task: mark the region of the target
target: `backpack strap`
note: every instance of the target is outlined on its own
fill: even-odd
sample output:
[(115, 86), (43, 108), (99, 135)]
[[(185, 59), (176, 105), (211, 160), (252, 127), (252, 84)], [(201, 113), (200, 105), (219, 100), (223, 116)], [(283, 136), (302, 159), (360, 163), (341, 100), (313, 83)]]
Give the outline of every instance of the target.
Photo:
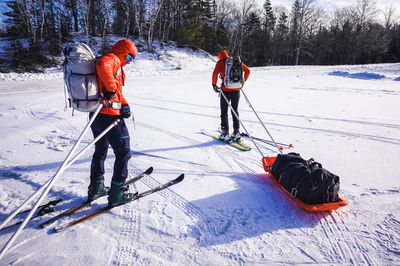
[[(124, 82), (125, 82), (124, 77), (124, 71), (121, 63), (120, 66), (120, 67), (122, 78), (123, 87), (125, 85)], [(113, 74), (115, 80), (117, 78), (118, 74), (119, 69), (118, 71), (117, 69), (116, 73)], [(103, 55), (112, 54), (118, 57), (116, 54), (112, 53), (107, 53)]]
[[(121, 64), (120, 71), (121, 69), (122, 81), (124, 87), (124, 71), (122, 66)], [(117, 72), (113, 75), (115, 79), (117, 78), (118, 74), (118, 69)]]

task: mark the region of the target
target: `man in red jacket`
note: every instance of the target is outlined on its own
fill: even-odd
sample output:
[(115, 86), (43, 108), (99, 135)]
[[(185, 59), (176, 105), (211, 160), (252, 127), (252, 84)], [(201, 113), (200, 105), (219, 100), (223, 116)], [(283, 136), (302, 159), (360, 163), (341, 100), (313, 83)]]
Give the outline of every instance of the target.
[[(232, 88), (231, 85), (229, 89), (224, 83), (226, 74), (226, 61), (229, 56), (227, 52), (224, 50), (219, 52), (218, 56), (220, 61), (217, 62), (212, 75), (212, 85), (215, 92), (218, 93), (220, 92), (218, 86), (216, 85), (218, 80), (218, 75), (222, 81), (222, 86), (220, 88), (236, 113), (239, 117), (238, 107), (240, 96), (240, 90), (244, 83), (248, 78), (250, 74), (250, 69), (244, 64), (240, 62), (244, 73), (241, 84), (236, 88)], [(218, 137), (226, 141), (230, 140), (229, 133), (228, 110), (228, 104), (222, 95), (220, 98), (221, 122), (221, 135)], [(232, 112), (233, 123), (233, 127), (234, 131), (231, 137), (240, 140), (241, 136), (239, 132), (240, 122)]]
[[(100, 95), (101, 93), (107, 101), (107, 104), (102, 108), (91, 126), (92, 131), (95, 138), (99, 135), (111, 124), (117, 119), (121, 118), (120, 122), (95, 144), (95, 151), (92, 158), (90, 177), (90, 184), (88, 190), (88, 199), (93, 200), (97, 198), (108, 194), (108, 202), (109, 206), (114, 206), (128, 202), (134, 197), (134, 194), (125, 192), (123, 185), (128, 175), (128, 162), (131, 157), (130, 142), (130, 138), (128, 130), (123, 118), (129, 118), (131, 115), (129, 104), (122, 94), (122, 89), (125, 79), (125, 74), (122, 67), (132, 62), (137, 55), (137, 51), (136, 47), (132, 41), (125, 39), (119, 41), (107, 52), (100, 58), (96, 64), (97, 81)], [(104, 186), (104, 163), (106, 158), (109, 144), (113, 149), (115, 156), (114, 168), (112, 177), (111, 188)]]

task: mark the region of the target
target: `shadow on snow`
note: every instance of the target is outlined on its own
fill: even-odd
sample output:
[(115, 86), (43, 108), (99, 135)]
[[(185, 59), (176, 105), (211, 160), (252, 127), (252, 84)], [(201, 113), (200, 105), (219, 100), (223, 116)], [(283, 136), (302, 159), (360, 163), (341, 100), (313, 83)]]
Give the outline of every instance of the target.
[(272, 234), (277, 231), (295, 228), (314, 228), (319, 222), (319, 220), (328, 215), (328, 212), (317, 215), (307, 213), (300, 209), (291, 201), (271, 182), (266, 174), (239, 174), (231, 176), (238, 185), (237, 189), (214, 195), (211, 197), (190, 202), (198, 207), (205, 214), (191, 229), (190, 235), (197, 240), (200, 246), (210, 246), (227, 243), (268, 234)]

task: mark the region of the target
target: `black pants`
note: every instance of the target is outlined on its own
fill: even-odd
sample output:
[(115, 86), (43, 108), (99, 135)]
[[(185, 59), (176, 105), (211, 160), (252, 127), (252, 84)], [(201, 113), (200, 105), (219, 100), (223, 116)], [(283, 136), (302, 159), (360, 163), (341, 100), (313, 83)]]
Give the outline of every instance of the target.
[(104, 163), (106, 158), (109, 145), (110, 144), (113, 149), (115, 156), (113, 175), (112, 180), (119, 183), (124, 183), (128, 175), (128, 162), (131, 157), (130, 144), (130, 138), (129, 133), (123, 118), (119, 117), (120, 116), (107, 115), (99, 113), (91, 126), (92, 131), (95, 138), (101, 134), (107, 127), (117, 119), (119, 118), (122, 120), (95, 144), (95, 151), (92, 158), (90, 177), (91, 180), (103, 180), (105, 171), (104, 168)]
[[(221, 120), (221, 130), (224, 130), (229, 131), (228, 110), (229, 106), (224, 97), (221, 94), (220, 98)], [(227, 99), (238, 116), (239, 116), (238, 108), (240, 96), (240, 90), (236, 91), (223, 91), (224, 94)], [(239, 131), (240, 123), (238, 119), (236, 117), (232, 111), (233, 125), (233, 129)]]

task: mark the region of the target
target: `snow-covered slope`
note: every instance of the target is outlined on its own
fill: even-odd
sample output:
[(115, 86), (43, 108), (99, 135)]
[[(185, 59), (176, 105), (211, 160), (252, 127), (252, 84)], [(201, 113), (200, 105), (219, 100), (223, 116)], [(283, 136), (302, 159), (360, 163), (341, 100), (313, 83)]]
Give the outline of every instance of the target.
[[(185, 172), (185, 180), (172, 188), (117, 208), (101, 216), (61, 233), (54, 233), (52, 228), (66, 223), (70, 219), (62, 219), (44, 230), (37, 226), (53, 214), (30, 222), (3, 259), (0, 265), (268, 265), (272, 264), (395, 265), (400, 264), (400, 184), (398, 179), (400, 146), (400, 93), (399, 88), (400, 64), (360, 66), (341, 66), (269, 67), (253, 69), (244, 91), (276, 141), (294, 144), (292, 150), (307, 158), (312, 157), (341, 178), (341, 196), (349, 201), (349, 205), (331, 213), (307, 214), (291, 203), (268, 179), (262, 168), (260, 153), (254, 148), (248, 152), (241, 152), (201, 134), (200, 128), (215, 132), (219, 125), (219, 98), (211, 88), (211, 72), (215, 63), (208, 55), (171, 48), (157, 51), (158, 58), (145, 53), (138, 56), (136, 63), (127, 68), (127, 79), (124, 93), (135, 113), (135, 124), (127, 119), (132, 141), (132, 156), (129, 167), (131, 177), (153, 165), (155, 172), (129, 189), (143, 191)], [(88, 120), (87, 114), (64, 112), (63, 82), (60, 73), (22, 77), (1, 76), (0, 89), (0, 214), (1, 221), (55, 173)], [(62, 175), (46, 199), (64, 199), (55, 209), (60, 212), (83, 200), (87, 194), (91, 149)], [(246, 128), (255, 136), (268, 138), (242, 96), (239, 111)], [(17, 228), (0, 230), (0, 247), (4, 245)], [(111, 149), (106, 164), (106, 182), (110, 181), (114, 157)], [(277, 155), (273, 147), (259, 143), (264, 156)], [(74, 218), (106, 204), (106, 199), (100, 199), (89, 208), (78, 214)], [(349, 75), (358, 73), (380, 74), (385, 78), (369, 79)], [(84, 145), (93, 139), (90, 132), (85, 138)]]

